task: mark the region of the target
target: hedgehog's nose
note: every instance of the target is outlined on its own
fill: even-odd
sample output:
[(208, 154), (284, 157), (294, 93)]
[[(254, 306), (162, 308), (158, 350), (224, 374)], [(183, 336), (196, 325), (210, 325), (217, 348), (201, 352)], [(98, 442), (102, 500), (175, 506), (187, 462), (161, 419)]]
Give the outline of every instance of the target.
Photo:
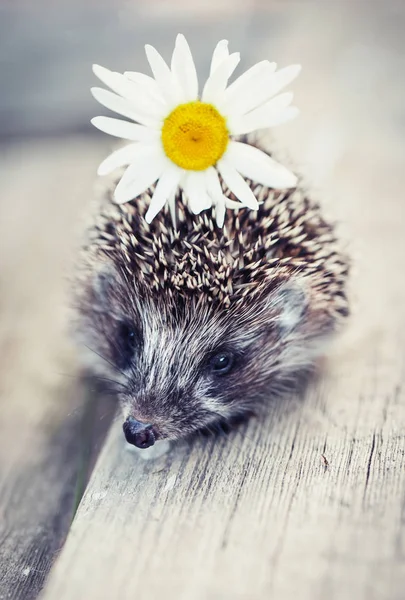
[(132, 417), (128, 417), (123, 425), (124, 434), (127, 442), (139, 448), (145, 449), (155, 444), (155, 434), (152, 425), (139, 422)]

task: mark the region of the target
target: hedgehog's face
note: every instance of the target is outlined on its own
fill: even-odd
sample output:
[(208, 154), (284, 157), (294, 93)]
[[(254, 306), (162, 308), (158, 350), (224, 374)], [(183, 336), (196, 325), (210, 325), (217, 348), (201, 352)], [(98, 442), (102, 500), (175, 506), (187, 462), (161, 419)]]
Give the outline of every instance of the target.
[(91, 300), (92, 307), (86, 314), (87, 345), (103, 358), (99, 364), (103, 373), (116, 380), (124, 412), (124, 431), (127, 441), (139, 447), (148, 447), (161, 438), (175, 439), (203, 429), (215, 429), (219, 424), (232, 422), (252, 413), (261, 399), (267, 398), (285, 383), (285, 376), (303, 365), (303, 336), (300, 332), (307, 308), (306, 297), (300, 288), (287, 284), (274, 290), (249, 306), (235, 306), (227, 310), (210, 308), (202, 298), (188, 301), (142, 293), (133, 285), (104, 274), (97, 284)]

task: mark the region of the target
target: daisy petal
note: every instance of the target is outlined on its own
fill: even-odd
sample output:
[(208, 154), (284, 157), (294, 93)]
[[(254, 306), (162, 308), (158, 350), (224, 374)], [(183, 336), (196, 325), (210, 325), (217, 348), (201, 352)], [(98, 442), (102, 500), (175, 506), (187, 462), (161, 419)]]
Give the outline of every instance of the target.
[(239, 135), (244, 133), (248, 133), (257, 129), (274, 126), (282, 123), (285, 119), (284, 113), (289, 106), (293, 98), (292, 92), (279, 95), (257, 108), (242, 116), (236, 116), (228, 118), (228, 128), (232, 135)]
[(212, 206), (212, 198), (208, 195), (206, 187), (206, 177), (204, 171), (189, 171), (186, 175), (182, 186), (188, 198), (188, 203), (192, 212), (195, 214), (199, 214), (200, 212), (209, 208)]
[(213, 198), (214, 202), (220, 201), (224, 196), (217, 172), (214, 167), (209, 167), (205, 172), (206, 184), (206, 188), (209, 195)]
[(243, 115), (260, 106), (278, 93), (281, 89), (287, 85), (297, 76), (301, 69), (300, 65), (292, 65), (269, 75), (265, 77), (260, 81), (252, 82), (249, 87), (229, 104), (229, 110), (231, 114), (238, 114)]
[(180, 34), (177, 37), (174, 51), (172, 56), (171, 67), (172, 72), (178, 80), (182, 90), (182, 102), (189, 102), (197, 99), (198, 95), (198, 80), (195, 66), (191, 51), (184, 35)]
[(151, 45), (147, 44), (145, 47), (146, 56), (156, 81), (159, 87), (169, 79), (170, 79), (170, 70), (168, 66), (158, 51)]
[(151, 118), (140, 112), (136, 111), (132, 102), (108, 90), (101, 88), (94, 87), (90, 89), (93, 96), (102, 106), (134, 121), (136, 121), (144, 125), (152, 126), (156, 126), (156, 119)]
[(156, 81), (170, 108), (181, 101), (181, 91), (178, 83), (173, 76), (167, 64), (157, 50), (152, 45), (146, 45), (145, 48), (146, 56)]
[(132, 143), (134, 144), (129, 144), (115, 151), (108, 156), (99, 166), (97, 171), (98, 175), (106, 175), (112, 172), (117, 168), (125, 166), (130, 164), (138, 158), (140, 150), (140, 148), (144, 149), (144, 146), (138, 143)]
[(297, 177), (283, 166), (275, 161), (269, 156), (260, 150), (250, 145), (239, 142), (231, 141), (228, 146), (226, 157), (228, 163), (235, 169), (245, 177), (263, 185), (273, 188), (290, 188), (295, 186), (297, 182)]
[(213, 53), (210, 70), (210, 75), (212, 75), (217, 68), (225, 59), (229, 57), (228, 44), (228, 40), (221, 40), (217, 45)]
[(140, 72), (126, 71), (123, 75), (136, 84), (140, 85), (147, 89), (149, 93), (156, 99), (162, 103), (165, 103), (157, 82), (151, 77)]
[(145, 220), (149, 223), (151, 222), (163, 207), (179, 184), (182, 174), (182, 170), (172, 164), (166, 167), (157, 184), (148, 210), (145, 216)]
[(225, 98), (227, 105), (231, 106), (232, 100), (239, 97), (247, 93), (250, 94), (251, 86), (257, 87), (263, 84), (263, 80), (271, 76), (271, 75), (276, 69), (276, 63), (270, 63), (267, 59), (258, 63), (253, 66), (240, 76), (226, 89)]
[(242, 208), (240, 202), (236, 202), (227, 198), (226, 199), (225, 204), (226, 208), (229, 208), (234, 210)]
[(301, 70), (301, 65), (297, 64), (295, 65), (291, 65), (282, 69), (281, 69), (274, 74), (273, 87), (271, 91), (271, 96), (273, 96), (286, 86), (288, 85), (297, 77)]
[(202, 101), (204, 102), (216, 104), (218, 100), (222, 99), (229, 78), (232, 74), (241, 59), (239, 53), (232, 53), (227, 59), (223, 60), (215, 70), (212, 75), (209, 76), (203, 90), (202, 97)]
[(252, 191), (242, 176), (238, 173), (233, 164), (228, 158), (228, 150), (225, 156), (217, 163), (217, 167), (226, 185), (229, 189), (240, 201), (244, 205), (253, 210), (257, 210), (258, 206), (258, 203)]
[(224, 223), (225, 217), (226, 208), (225, 201), (221, 201), (217, 203), (216, 202), (215, 209), (216, 223), (219, 228), (222, 228)]
[(171, 216), (174, 230), (176, 230), (177, 226), (176, 224), (177, 220), (176, 209), (176, 190), (173, 191), (168, 200), (169, 211), (170, 211)]
[(142, 153), (133, 164), (128, 167), (116, 188), (114, 194), (114, 199), (116, 203), (121, 204), (126, 202), (135, 198), (147, 190), (159, 178), (166, 168), (167, 161), (163, 154), (156, 148), (143, 146)]
[(120, 78), (118, 77), (119, 73), (111, 71), (108, 69), (97, 64), (93, 64), (92, 67), (93, 73), (107, 86), (120, 95), (124, 95), (125, 88), (120, 86)]
[(259, 114), (254, 117), (252, 113), (246, 116), (246, 120), (241, 127), (239, 133), (248, 133), (260, 129), (278, 126), (296, 118), (299, 114), (299, 109), (293, 105), (282, 110), (277, 114), (259, 115)]
[[(227, 199), (222, 190), (217, 171), (214, 167), (211, 167), (205, 171), (206, 176), (206, 180), (207, 192), (211, 196), (215, 206), (216, 224), (217, 222), (218, 227), (222, 227), (224, 222), (225, 214), (226, 203)], [(238, 207), (240, 207), (240, 203), (237, 203)]]
[(136, 86), (123, 75), (117, 72), (111, 71), (99, 65), (93, 64), (93, 70), (94, 74), (106, 85), (119, 95), (130, 100), (133, 100), (139, 90)]
[(133, 110), (138, 114), (144, 115), (156, 122), (160, 120), (167, 111), (164, 107), (151, 98), (148, 93), (148, 89), (141, 85), (138, 85), (131, 81), (123, 75), (119, 73), (113, 72), (99, 65), (93, 65), (93, 72), (98, 78), (120, 96), (130, 101), (133, 106)]
[(159, 132), (156, 130), (145, 127), (145, 126), (109, 117), (101, 116), (91, 118), (91, 123), (100, 130), (110, 135), (124, 139), (136, 141), (151, 141), (159, 139)]

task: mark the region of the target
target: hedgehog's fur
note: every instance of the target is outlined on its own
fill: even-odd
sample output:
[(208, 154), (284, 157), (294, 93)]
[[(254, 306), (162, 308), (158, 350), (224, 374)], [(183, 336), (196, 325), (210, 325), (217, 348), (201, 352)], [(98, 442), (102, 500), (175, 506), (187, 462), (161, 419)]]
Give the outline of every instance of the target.
[[(144, 218), (153, 189), (134, 201), (121, 205), (113, 204), (112, 188), (103, 196), (85, 246), (78, 288), (79, 326), (87, 346), (94, 350), (99, 373), (116, 379), (125, 414), (153, 424), (159, 437), (175, 438), (254, 411), (281, 390), (290, 389), (297, 377), (311, 366), (320, 348), (319, 340), (334, 330), (348, 311), (345, 286), (348, 269), (346, 260), (338, 250), (332, 228), (321, 217), (319, 208), (300, 189), (274, 190), (249, 182), (261, 206), (256, 212), (245, 208), (227, 211), (223, 230), (218, 228), (209, 210), (197, 216), (190, 213), (179, 191), (176, 201), (178, 225), (174, 229), (169, 209), (164, 209), (149, 226)], [(227, 375), (219, 376), (212, 372), (210, 359), (218, 352), (232, 353), (236, 365)], [(135, 343), (128, 346), (128, 327), (134, 327)], [(235, 200), (229, 190), (224, 188), (226, 195)]]

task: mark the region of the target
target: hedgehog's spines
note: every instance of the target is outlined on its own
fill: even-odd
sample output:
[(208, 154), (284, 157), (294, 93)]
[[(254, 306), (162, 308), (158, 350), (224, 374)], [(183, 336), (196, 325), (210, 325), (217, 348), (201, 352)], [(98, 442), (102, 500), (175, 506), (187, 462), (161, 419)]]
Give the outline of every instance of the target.
[[(105, 197), (85, 251), (93, 256), (109, 256), (115, 264), (125, 266), (125, 271), (153, 294), (190, 298), (197, 290), (208, 303), (226, 307), (246, 302), (260, 294), (271, 284), (295, 276), (310, 280), (310, 288), (319, 308), (337, 320), (347, 313), (345, 286), (348, 268), (346, 259), (339, 253), (332, 227), (323, 220), (318, 205), (310, 201), (300, 189), (274, 190), (249, 182), (259, 202), (259, 210), (253, 211), (243, 208), (227, 211), (223, 230), (218, 228), (211, 213), (206, 211), (194, 216), (189, 210), (180, 191), (176, 198), (176, 213), (177, 229), (173, 227), (170, 211), (168, 206), (149, 225), (144, 218), (150, 202), (152, 190), (144, 193), (140, 198), (122, 205), (113, 204), (110, 193)], [(223, 191), (230, 199), (234, 199), (222, 182)]]

